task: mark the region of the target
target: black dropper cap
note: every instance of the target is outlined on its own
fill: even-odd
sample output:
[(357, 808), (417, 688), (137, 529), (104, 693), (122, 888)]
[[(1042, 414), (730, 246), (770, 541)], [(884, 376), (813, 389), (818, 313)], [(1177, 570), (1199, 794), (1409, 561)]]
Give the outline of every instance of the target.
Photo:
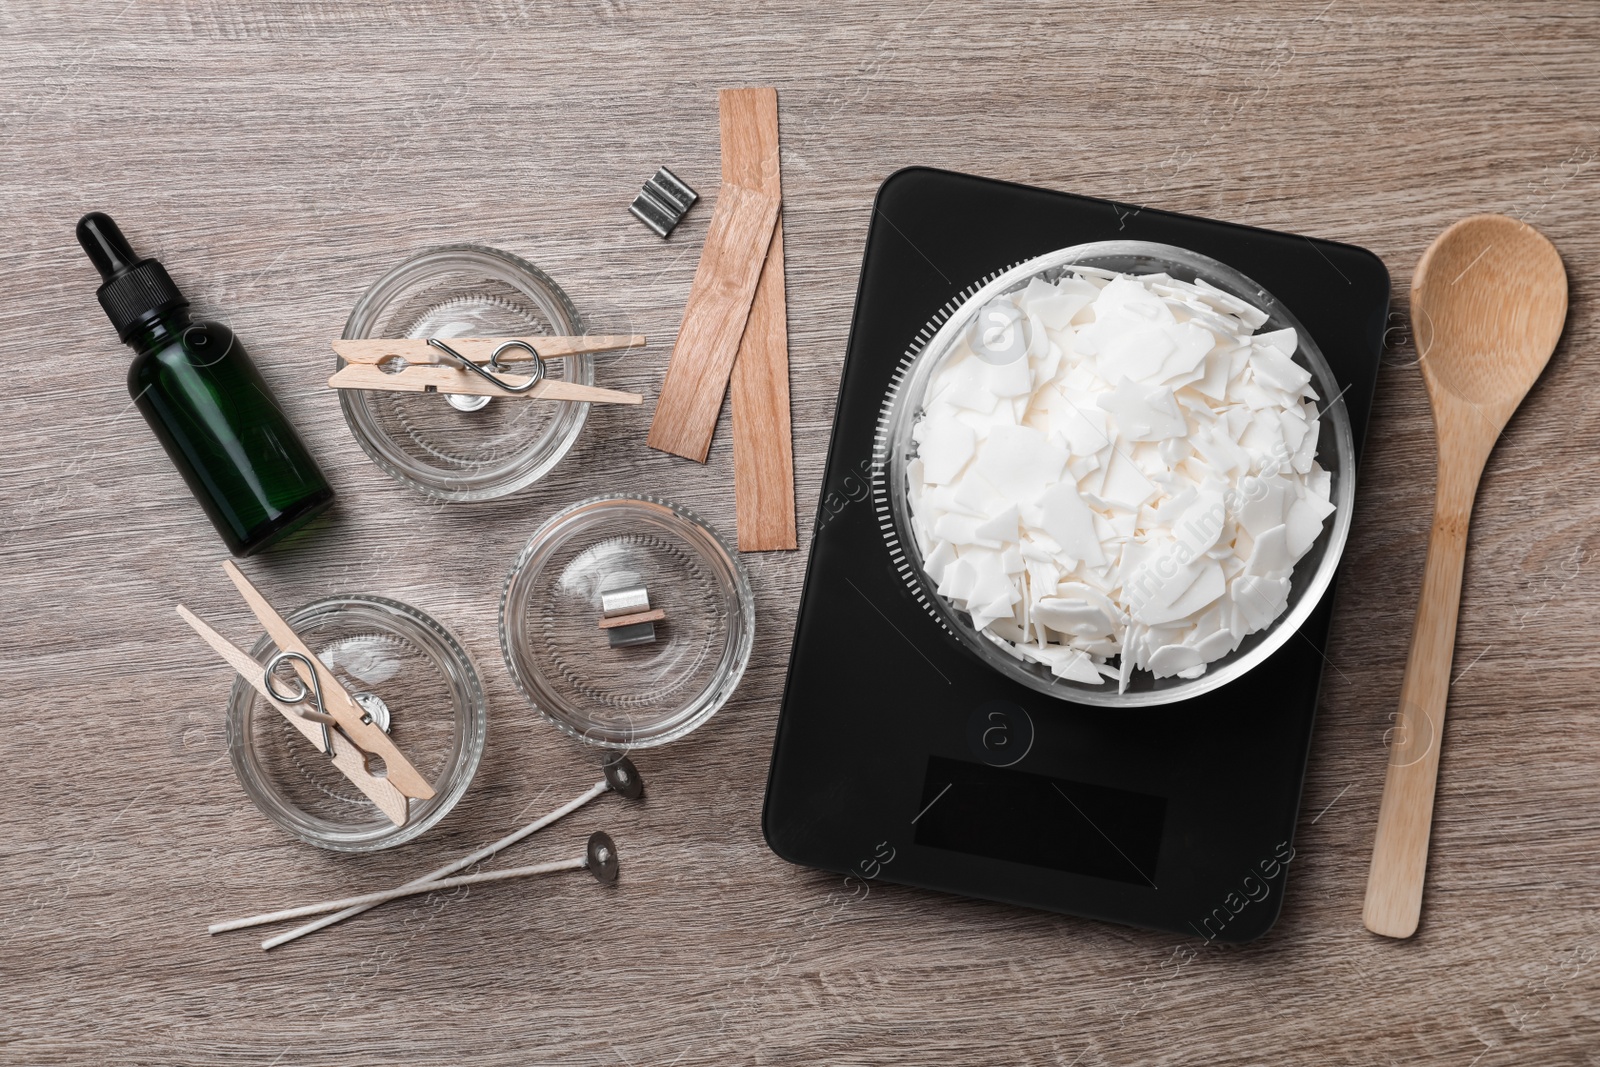
[(114, 221), (103, 212), (91, 212), (81, 217), (76, 228), (77, 239), (104, 280), (97, 293), (101, 306), (124, 342), (142, 320), (188, 304), (159, 261), (151, 259), (139, 259)]

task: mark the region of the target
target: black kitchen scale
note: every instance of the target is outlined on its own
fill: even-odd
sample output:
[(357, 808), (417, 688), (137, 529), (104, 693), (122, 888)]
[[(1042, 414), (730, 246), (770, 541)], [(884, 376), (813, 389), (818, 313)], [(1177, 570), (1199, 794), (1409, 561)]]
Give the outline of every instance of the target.
[(1342, 386), (1359, 455), (1370, 410), (1387, 316), (1390, 282), (1382, 261), (1361, 248), (924, 168), (894, 173), (880, 188), (871, 220), (818, 516), (773, 754), (763, 821), (769, 846), (789, 861), (836, 872), (1226, 941), (1252, 940), (1270, 928), (1281, 908), (1323, 666), (1333, 593), (1331, 588), (1296, 636), (1257, 668), (1218, 690), (1171, 706), (1111, 711), (1057, 700), (1003, 677), (959, 645), (920, 603), (892, 561), (883, 499), (874, 497), (873, 447), (885, 396), (930, 322), (994, 272), (1056, 248), (1102, 240), (1146, 240), (1184, 247), (1213, 257), (1261, 283), (1299, 318), (1318, 343)]

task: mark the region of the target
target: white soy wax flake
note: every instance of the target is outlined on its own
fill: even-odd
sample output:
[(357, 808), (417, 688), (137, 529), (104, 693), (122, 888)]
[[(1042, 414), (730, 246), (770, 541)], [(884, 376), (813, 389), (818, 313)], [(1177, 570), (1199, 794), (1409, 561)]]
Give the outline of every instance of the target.
[(1201, 281), (1186, 282), (1164, 275), (1130, 276), (1085, 266), (1051, 281), (1035, 276), (1023, 290), (992, 299), (935, 371), (913, 436), (918, 457), (907, 467), (913, 531), (938, 594), (969, 614), (974, 627), (1009, 653), (1080, 685), (1127, 684), (1135, 670), (1193, 679), (1286, 611), (1293, 566), (1312, 547), (1332, 512), (1330, 475), (1315, 463), (1320, 418), (1309, 371), (1293, 361), (1300, 340), (1293, 328), (1255, 333), (1270, 317), (1258, 307)]
[(922, 461), (922, 475), (928, 484), (945, 485), (952, 483), (976, 450), (976, 434), (970, 427), (956, 418), (948, 417), (926, 420), (919, 424), (914, 432), (914, 438), (919, 444), (919, 457)]

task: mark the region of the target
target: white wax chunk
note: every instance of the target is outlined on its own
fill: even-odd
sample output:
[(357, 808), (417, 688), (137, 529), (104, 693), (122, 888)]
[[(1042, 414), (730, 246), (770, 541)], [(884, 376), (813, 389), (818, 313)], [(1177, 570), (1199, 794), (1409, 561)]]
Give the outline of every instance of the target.
[(1059, 480), (1066, 461), (1066, 453), (1048, 442), (1042, 434), (1026, 427), (996, 426), (979, 449), (975, 465), (978, 472), (1010, 500), (1019, 503), (1031, 502)]
[(1052, 382), (1059, 370), (1060, 363), (1066, 353), (1059, 343), (1047, 340), (1043, 354), (1031, 357), (1033, 369), (1033, 382), (1038, 383)]
[(1164, 608), (1150, 610), (1139, 620), (1151, 625), (1176, 621), (1193, 615), (1211, 604), (1225, 593), (1227, 584), (1220, 565), (1214, 561), (1199, 560), (1190, 566), (1199, 569), (1199, 574), (1184, 593)]
[(1040, 513), (1040, 525), (1068, 555), (1096, 566), (1104, 566), (1106, 561), (1093, 524), (1094, 515), (1075, 487), (1067, 482), (1060, 482), (1045, 491), (1039, 499), (1037, 506)]
[(1191, 321), (1178, 324), (1169, 331), (1169, 338), (1174, 342), (1174, 350), (1168, 355), (1161, 370), (1162, 379), (1169, 380), (1187, 374), (1199, 368), (1206, 355), (1216, 346), (1216, 337), (1212, 332), (1199, 324)]
[(1213, 631), (1207, 636), (1199, 640), (1195, 647), (1202, 662), (1209, 663), (1231, 653), (1238, 643), (1228, 628), (1221, 628)]
[(1256, 343), (1268, 346), (1276, 350), (1286, 357), (1292, 357), (1298, 349), (1298, 336), (1294, 328), (1285, 328), (1275, 331), (1255, 334), (1252, 339)]
[(1073, 456), (1090, 456), (1105, 448), (1110, 443), (1106, 413), (1095, 404), (1074, 403), (1058, 391), (1055, 395), (1062, 398), (1060, 405), (1053, 405), (1050, 410), (1053, 429), (1062, 433)]
[(1060, 331), (1069, 327), (1074, 316), (1100, 294), (1099, 290), (1083, 282), (1066, 280), (1052, 287), (1036, 278), (1024, 294), (1024, 299), (1030, 311), (1037, 315), (1046, 328)]
[(1080, 328), (1077, 344), (1080, 349), (1095, 355), (1097, 372), (1101, 378), (1110, 380), (1121, 375), (1141, 382), (1156, 378), (1166, 360), (1177, 348), (1168, 331), (1158, 325), (1144, 322), (1131, 315), (1124, 314), (1116, 318)]
[(957, 555), (953, 544), (946, 541), (938, 541), (932, 551), (924, 559), (924, 568), (931, 577), (938, 583), (942, 583), (946, 569), (957, 560)]
[[(1300, 489), (1300, 501), (1306, 504), (1315, 515), (1319, 525), (1336, 510), (1331, 501), (1309, 485), (1302, 485)], [(1324, 486), (1322, 493), (1329, 492), (1328, 488)]]
[(1004, 616), (1009, 617), (1012, 613), (1012, 606), (1021, 596), (1000, 566), (998, 555), (990, 562), (979, 561), (973, 566), (976, 574), (968, 600), (969, 604), (986, 613), (992, 618)]
[(1279, 389), (1296, 394), (1310, 382), (1310, 372), (1292, 361), (1289, 356), (1275, 347), (1259, 344), (1251, 349), (1250, 364), (1258, 379)]
[(1250, 632), (1266, 628), (1285, 609), (1290, 586), (1288, 578), (1268, 578), (1245, 574), (1234, 580), (1233, 587), (1235, 606), (1244, 615)]
[(1189, 441), (1210, 467), (1225, 473), (1245, 471), (1250, 468), (1250, 458), (1247, 452), (1239, 447), (1225, 429), (1198, 432), (1190, 436)]
[(1090, 685), (1102, 684), (1103, 679), (1088, 655), (1080, 650), (1064, 647), (1051, 664), (1052, 673), (1057, 677)]
[(951, 498), (955, 506), (964, 512), (979, 518), (992, 515), (1005, 508), (1008, 502), (1006, 497), (977, 472), (968, 470), (951, 489)]
[(1171, 527), (1176, 537), (1193, 553), (1198, 554), (1208, 551), (1218, 543), (1228, 525), (1228, 517), (1224, 493), (1219, 489), (1208, 486), (1196, 491), (1195, 499), (1185, 508), (1176, 522)]
[(1239, 445), (1248, 452), (1258, 455), (1291, 457), (1293, 450), (1286, 446), (1279, 412), (1268, 409), (1254, 411), (1249, 424), (1239, 438)]
[(1186, 510), (1199, 499), (1199, 486), (1181, 486), (1163, 499), (1154, 507), (1149, 509), (1151, 519), (1155, 524), (1170, 528), (1176, 525)]
[(1012, 504), (993, 517), (976, 525), (973, 531), (976, 538), (1007, 542), (1015, 542), (1018, 538), (1018, 508)]
[(938, 594), (954, 600), (966, 601), (970, 599), (972, 591), (976, 584), (977, 576), (976, 570), (970, 560), (957, 559), (945, 567), (937, 588)]
[(1171, 390), (1164, 386), (1152, 388), (1139, 385), (1127, 378), (1121, 378), (1110, 393), (1098, 397), (1097, 405), (1113, 415), (1122, 439), (1129, 441), (1157, 441), (1183, 435), (1188, 430), (1185, 421), (1174, 400)]
[(1099, 607), (1084, 599), (1049, 597), (1037, 602), (1034, 607), (1035, 617), (1051, 629), (1064, 633), (1085, 636), (1101, 636), (1111, 632), (1112, 622)]
[(975, 432), (959, 420), (947, 417), (926, 420), (919, 428), (923, 433), (918, 453), (923, 465), (923, 475), (929, 483), (943, 485), (954, 481), (975, 452), (977, 440)]
[(1285, 480), (1277, 475), (1269, 478), (1257, 478), (1247, 483), (1243, 493), (1245, 500), (1236, 512), (1240, 526), (1254, 538), (1258, 538), (1263, 532), (1281, 524), (1285, 521), (1290, 489)]
[(950, 377), (942, 381), (942, 387), (935, 397), (938, 402), (955, 407), (986, 414), (995, 411), (998, 399), (989, 387), (988, 364), (970, 356), (959, 363)]
[(1295, 450), (1292, 465), (1296, 472), (1303, 475), (1309, 474), (1313, 466), (1316, 449), (1317, 437), (1315, 433), (1308, 432), (1299, 447)]
[(1012, 398), (1032, 394), (1032, 382), (1030, 364), (1025, 352), (1020, 352), (1007, 363), (989, 366), (988, 383), (990, 391), (998, 398)]
[(1298, 409), (1290, 408), (1275, 412), (1279, 421), (1282, 439), (1290, 453), (1298, 450), (1305, 436), (1310, 431)]
[(1290, 555), (1297, 559), (1308, 551), (1323, 527), (1323, 516), (1312, 502), (1301, 498), (1293, 501), (1286, 516), (1287, 548)]
[(1213, 307), (1237, 316), (1253, 330), (1267, 321), (1268, 315), (1247, 302), (1213, 286), (1202, 279), (1197, 278), (1194, 283), (1202, 300)]
[(1112, 454), (1101, 491), (1098, 495), (1114, 506), (1133, 511), (1156, 495), (1157, 487), (1133, 462), (1122, 449), (1117, 449)]
[(1289, 552), (1286, 525), (1278, 525), (1264, 532), (1255, 539), (1249, 556), (1245, 564), (1245, 573), (1254, 576), (1273, 578), (1286, 577), (1291, 571), (1295, 557)]
[(931, 531), (936, 538), (950, 542), (955, 545), (985, 545), (989, 547), (998, 547), (998, 541), (980, 537), (977, 532), (977, 527), (987, 520), (949, 512), (939, 516), (932, 525)]
[(1168, 677), (1190, 668), (1204, 665), (1204, 660), (1198, 649), (1182, 645), (1166, 645), (1156, 650), (1150, 657), (1146, 666), (1156, 678)]
[[(1036, 599), (1057, 588), (1061, 575), (1061, 569), (1048, 557), (1042, 560), (1034, 558), (1022, 552), (1031, 589)], [(1022, 549), (1031, 546), (1020, 546), (1019, 553)]]
[(1204, 372), (1200, 378), (1191, 383), (1192, 388), (1211, 400), (1221, 400), (1225, 398), (1231, 363), (1231, 354), (1227, 351), (1217, 348), (1206, 355), (1203, 362)]

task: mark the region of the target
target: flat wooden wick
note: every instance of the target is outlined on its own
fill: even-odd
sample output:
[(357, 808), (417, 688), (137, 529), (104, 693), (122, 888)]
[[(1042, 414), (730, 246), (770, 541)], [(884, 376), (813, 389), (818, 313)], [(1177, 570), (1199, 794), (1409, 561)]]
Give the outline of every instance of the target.
[(603, 630), (639, 624), (664, 620), (666, 616), (664, 609), (658, 608), (638, 613), (600, 619), (598, 627)]
[[(527, 336), (512, 338), (447, 338), (449, 345), (469, 360), (486, 363), (494, 349), (513, 339), (534, 346), (542, 359), (547, 359), (641, 347), (647, 343), (642, 335), (589, 335), (585, 336)], [(332, 340), (334, 352), (349, 363), (379, 364), (395, 357), (412, 364), (439, 364), (445, 358), (423, 338), (364, 338)], [(531, 354), (522, 349), (511, 349), (501, 354), (500, 361), (506, 363), (532, 360)]]
[[(744, 551), (784, 550), (797, 548), (782, 216), (777, 221), (731, 375), (731, 420), (738, 547)], [(767, 87), (721, 90), (719, 100), (723, 181), (781, 196), (777, 89)]]
[(776, 224), (780, 200), (776, 195), (725, 183), (721, 187), (647, 439), (648, 446), (704, 463)]

